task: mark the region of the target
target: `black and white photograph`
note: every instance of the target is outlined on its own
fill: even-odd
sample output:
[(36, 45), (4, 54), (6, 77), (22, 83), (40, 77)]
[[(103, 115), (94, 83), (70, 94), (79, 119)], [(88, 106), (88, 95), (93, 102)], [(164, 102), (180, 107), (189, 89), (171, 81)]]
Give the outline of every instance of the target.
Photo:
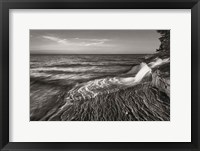
[(95, 30), (82, 30), (54, 29), (50, 30), (40, 29), (32, 29), (29, 31), (30, 67), (30, 121), (170, 121), (170, 30), (157, 29), (153, 30), (113, 30), (109, 29)]

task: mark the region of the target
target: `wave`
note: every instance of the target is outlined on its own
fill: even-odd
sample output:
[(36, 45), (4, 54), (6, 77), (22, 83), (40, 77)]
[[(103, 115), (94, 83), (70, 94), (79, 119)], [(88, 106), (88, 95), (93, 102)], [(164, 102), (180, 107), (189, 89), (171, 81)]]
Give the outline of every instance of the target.
[(152, 68), (154, 68), (158, 66), (162, 65), (166, 63), (169, 63), (170, 59), (168, 58), (163, 59), (159, 58), (155, 58), (154, 62), (150, 62), (148, 65)]
[(113, 66), (103, 67), (93, 66), (85, 67), (79, 66), (77, 67), (63, 68), (51, 67), (45, 68), (47, 67), (34, 68), (30, 70), (30, 75), (32, 79), (37, 78), (41, 78), (45, 80), (45, 81), (54, 80), (62, 80), (60, 79), (67, 80), (75, 80), (79, 81), (87, 79), (89, 80), (95, 78), (101, 78), (109, 76), (113, 76), (111, 77), (127, 72), (130, 68), (130, 66), (125, 67), (123, 66)]
[[(100, 94), (107, 93), (109, 93), (117, 91), (120, 89), (125, 88), (136, 85), (137, 84), (141, 82), (145, 77), (150, 76), (151, 76), (152, 70), (152, 69), (161, 65), (165, 63), (169, 62), (169, 57), (168, 59), (164, 59), (156, 58), (154, 61), (148, 64), (147, 64), (143, 62), (139, 65), (135, 66), (136, 67), (131, 68), (131, 70), (126, 73), (125, 74), (110, 78), (111, 77), (106, 78), (91, 80), (91, 81), (79, 84), (78, 84), (67, 93), (69, 94), (67, 99), (74, 100), (79, 100), (82, 98), (84, 99), (89, 98), (93, 98)], [(131, 76), (129, 75), (132, 74)], [(128, 74), (128, 78), (127, 76)]]
[[(134, 85), (136, 83), (142, 82), (140, 81), (147, 75), (151, 73), (151, 68), (145, 63), (141, 63), (139, 67), (136, 67), (140, 69), (139, 70), (137, 74), (133, 77), (125, 78), (120, 78), (121, 83), (125, 84), (126, 85)], [(131, 73), (132, 72), (135, 70), (131, 69)]]
[(70, 64), (56, 64), (56, 65), (54, 64), (46, 66), (47, 67), (59, 67), (57, 68), (62, 67), (60, 68), (65, 67), (75, 67), (79, 66), (83, 67), (98, 66), (104, 67), (113, 66), (133, 66), (134, 64), (136, 65), (140, 63), (134, 62), (136, 63), (128, 62), (117, 63), (113, 62), (115, 63), (105, 62), (102, 63), (96, 62), (89, 63), (85, 62), (87, 63), (82, 62), (84, 63)]
[(49, 72), (48, 71), (54, 72), (55, 70), (55, 72), (59, 71), (64, 72), (90, 72), (94, 71), (95, 72), (112, 72), (125, 71), (131, 67), (129, 66), (128, 65), (125, 69), (123, 66), (110, 66), (102, 68), (103, 67), (95, 66), (80, 66), (78, 67), (74, 67), (64, 68), (50, 67), (46, 68), (46, 67), (35, 68), (31, 69), (31, 73), (38, 72), (47, 72), (45, 71)]
[(139, 65), (140, 70), (139, 71), (135, 76), (131, 77), (115, 77), (109, 78), (111, 77), (101, 79), (97, 79), (84, 83), (79, 84), (77, 85), (67, 93), (69, 93), (69, 95), (68, 99), (77, 100), (78, 100), (81, 98), (85, 99), (88, 98), (93, 98), (100, 94), (107, 93), (109, 93), (117, 91), (122, 88), (133, 86), (140, 82), (144, 77), (150, 73), (151, 73), (151, 70), (146, 63), (141, 63), (141, 65)]
[[(45, 81), (58, 80), (62, 81), (63, 80), (69, 81), (73, 81), (75, 85), (72, 88), (72, 89), (67, 92), (67, 100), (78, 100), (90, 98), (93, 98), (99, 95), (106, 93), (110, 93), (118, 91), (120, 89), (122, 89), (136, 85), (142, 82), (145, 77), (151, 77), (152, 71), (152, 69), (169, 62), (169, 58), (164, 59), (156, 58), (155, 60), (147, 64), (148, 63), (142, 62), (141, 64), (134, 66), (129, 70), (126, 73), (104, 77), (103, 78), (97, 77), (100, 75), (89, 73), (91, 74), (86, 74), (85, 71), (87, 71), (92, 68), (94, 72), (95, 71), (98, 71), (96, 67), (86, 68), (55, 68), (57, 67), (49, 68), (42, 68), (32, 69), (31, 72), (31, 76), (35, 78), (39, 77), (40, 78), (46, 78)], [(41, 73), (35, 72), (38, 71), (45, 71), (43, 70), (48, 71), (71, 71), (75, 72), (71, 74), (53, 74)], [(106, 71), (111, 70), (115, 71), (115, 68), (112, 69), (108, 68), (101, 69), (103, 68), (99, 69), (99, 73), (103, 72), (104, 70)], [(75, 73), (79, 72), (79, 74)], [(83, 80), (82, 82), (80, 81)]]

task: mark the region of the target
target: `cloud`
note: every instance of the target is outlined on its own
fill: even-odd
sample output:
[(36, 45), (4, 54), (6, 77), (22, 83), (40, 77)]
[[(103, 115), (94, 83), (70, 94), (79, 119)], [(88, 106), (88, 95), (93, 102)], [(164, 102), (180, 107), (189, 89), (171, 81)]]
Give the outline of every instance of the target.
[(64, 44), (68, 42), (67, 39), (62, 39), (58, 37), (50, 36), (42, 36), (43, 38), (53, 41), (60, 43), (63, 43)]
[(103, 44), (111, 40), (107, 39), (87, 39), (75, 38), (73, 39), (78, 40), (79, 43), (80, 41), (80, 45), (88, 47), (89, 46), (106, 46)]
[(89, 42), (103, 42), (112, 41), (109, 39), (96, 39), (82, 38), (72, 38), (75, 40)]
[(108, 44), (104, 44), (109, 41), (111, 40), (107, 39), (92, 39), (76, 38), (69, 38), (67, 39), (54, 36), (49, 36), (43, 35), (42, 38), (47, 39), (51, 41), (53, 41), (59, 44), (62, 44), (66, 46), (77, 47), (89, 47), (93, 46), (94, 48), (94, 46), (99, 47), (108, 46)]
[(103, 46), (104, 42), (95, 42), (91, 43), (83, 43), (83, 46), (88, 46), (86, 47), (91, 46)]

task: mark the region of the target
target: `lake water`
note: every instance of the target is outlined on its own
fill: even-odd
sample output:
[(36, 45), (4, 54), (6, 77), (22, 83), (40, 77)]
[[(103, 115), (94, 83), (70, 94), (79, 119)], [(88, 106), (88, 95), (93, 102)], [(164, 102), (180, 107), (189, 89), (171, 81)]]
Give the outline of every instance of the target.
[(141, 63), (144, 55), (133, 55), (131, 54), (124, 55), (118, 55), (30, 55), (30, 77), (31, 83), (39, 82), (47, 84), (66, 85), (70, 84), (75, 84), (96, 79), (107, 77), (114, 77), (127, 72), (134, 66)]

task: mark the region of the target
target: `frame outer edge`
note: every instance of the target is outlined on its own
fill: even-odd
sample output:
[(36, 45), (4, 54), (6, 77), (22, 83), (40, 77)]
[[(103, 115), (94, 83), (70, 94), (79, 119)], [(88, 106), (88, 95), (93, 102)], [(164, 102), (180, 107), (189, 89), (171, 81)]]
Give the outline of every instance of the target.
[(9, 10), (7, 6), (7, 3), (1, 0), (0, 1), (0, 29), (0, 39), (0, 84), (0, 123), (1, 137), (0, 135), (1, 140), (0, 145), (0, 149), (4, 149), (4, 148), (8, 143), (9, 145), (9, 26), (6, 25), (9, 24)]
[(1, 117), (3, 117), (3, 113), (2, 108), (3, 108), (2, 101), (3, 100), (2, 97), (2, 86), (3, 88), (2, 83), (2, 64), (3, 66), (2, 59), (2, 50), (3, 52), (2, 45), (2, 39), (3, 41), (2, 34), (2, 15), (3, 17), (2, 12), (2, 1), (0, 1), (0, 150), (3, 146), (3, 136), (2, 134), (3, 130), (2, 126), (3, 122), (3, 118)]
[[(2, 64), (6, 62), (6, 58), (3, 59), (3, 56), (5, 53), (7, 58), (9, 55), (7, 56), (8, 52), (4, 52), (7, 50), (3, 50), (9, 46), (5, 46), (7, 43), (3, 45), (3, 38), (5, 38), (9, 40), (8, 37), (10, 36), (4, 34), (9, 34), (5, 31), (3, 31), (3, 27), (7, 29), (9, 27), (5, 27), (7, 21), (9, 16), (5, 15), (5, 11), (4, 10), (8, 9), (9, 12), (9, 9), (4, 5), (3, 7), (3, 3), (2, 0), (0, 0), (0, 150), (5, 150), (3, 151), (12, 150), (17, 150), (15, 147), (15, 149), (3, 148), (8, 142), (9, 139), (5, 138), (9, 136), (7, 132), (6, 132), (9, 127), (4, 127), (9, 123), (7, 123), (8, 117), (4, 117), (8, 115), (7, 114), (3, 114), (8, 110), (9, 110), (9, 106), (8, 106), (4, 104), (9, 100), (2, 100), (6, 98), (5, 96), (8, 92), (4, 95), (3, 92), (9, 91), (8, 86), (4, 85), (7, 83), (5, 82), (8, 78), (9, 81), (8, 77), (4, 77), (8, 74), (9, 77), (9, 74), (8, 69), (4, 69), (10, 65), (7, 62), (6, 65)], [(196, 69), (199, 71), (196, 71), (197, 75), (194, 77), (198, 77), (194, 80), (198, 80), (198, 86), (196, 91), (198, 94), (197, 106), (195, 107), (197, 110), (198, 116), (194, 119), (197, 120), (198, 125), (196, 125), (198, 132), (195, 132), (198, 134), (196, 142), (197, 141), (198, 142), (197, 146), (191, 151), (199, 151), (200, 149), (200, 128), (197, 126), (200, 126), (200, 100), (200, 93), (198, 93), (200, 88), (200, 68), (199, 70), (200, 64), (200, 17), (200, 4), (199, 0), (198, 1), (196, 5), (197, 12), (196, 21), (196, 25), (194, 26), (198, 26), (195, 29), (197, 33), (195, 35), (197, 39), (194, 41), (196, 41), (195, 45), (198, 50), (196, 51), (197, 59), (198, 57), (197, 64), (198, 62)], [(185, 151), (190, 149), (181, 149), (181, 150)], [(7, 109), (3, 108), (3, 107), (7, 106)], [(39, 149), (32, 149), (35, 150), (41, 150)], [(4, 19), (3, 15), (3, 13), (5, 17), (6, 16)], [(30, 149), (32, 148), (28, 149), (26, 150), (32, 150)], [(23, 150), (24, 149), (20, 149), (18, 150)], [(155, 150), (153, 149), (148, 149), (151, 150)], [(3, 91), (3, 87), (5, 88)], [(177, 151), (180, 149), (176, 149)], [(95, 149), (93, 150), (97, 150), (99, 149)], [(9, 50), (9, 49), (10, 48), (6, 49)]]
[[(197, 3), (192, 9), (194, 12), (193, 16), (191, 16), (192, 22), (191, 31), (192, 29), (192, 42), (191, 40), (192, 48), (192, 70), (192, 74), (191, 78), (192, 82), (192, 99), (193, 103), (191, 107), (192, 107), (192, 114), (191, 121), (192, 119), (191, 132), (192, 132), (191, 134), (193, 135), (191, 139), (194, 146), (194, 149), (190, 151), (200, 151), (200, 109), (200, 91), (199, 93), (200, 87), (200, 17), (200, 1), (197, 2)], [(196, 84), (197, 81), (197, 86)]]
[(197, 24), (198, 28), (197, 29), (197, 34), (198, 34), (197, 36), (198, 40), (197, 38), (198, 52), (197, 50), (198, 56), (198, 87), (197, 91), (198, 93), (198, 97), (197, 104), (198, 108), (197, 113), (198, 111), (197, 117), (198, 115), (197, 119), (198, 117), (198, 127), (197, 129), (198, 133), (197, 131), (198, 137), (198, 148), (200, 151), (200, 91), (199, 93), (200, 89), (200, 2), (199, 0), (197, 5), (198, 9)]
[(0, 1), (7, 2), (35, 2), (39, 3), (37, 2), (41, 3), (46, 2), (46, 3), (51, 2), (56, 2), (54, 1), (59, 2), (115, 2), (113, 3), (120, 2), (138, 2), (142, 3), (151, 2), (166, 2), (175, 3), (179, 2), (177, 3), (184, 2), (189, 2), (189, 3), (193, 2), (195, 3), (199, 1), (200, 0), (0, 0)]

